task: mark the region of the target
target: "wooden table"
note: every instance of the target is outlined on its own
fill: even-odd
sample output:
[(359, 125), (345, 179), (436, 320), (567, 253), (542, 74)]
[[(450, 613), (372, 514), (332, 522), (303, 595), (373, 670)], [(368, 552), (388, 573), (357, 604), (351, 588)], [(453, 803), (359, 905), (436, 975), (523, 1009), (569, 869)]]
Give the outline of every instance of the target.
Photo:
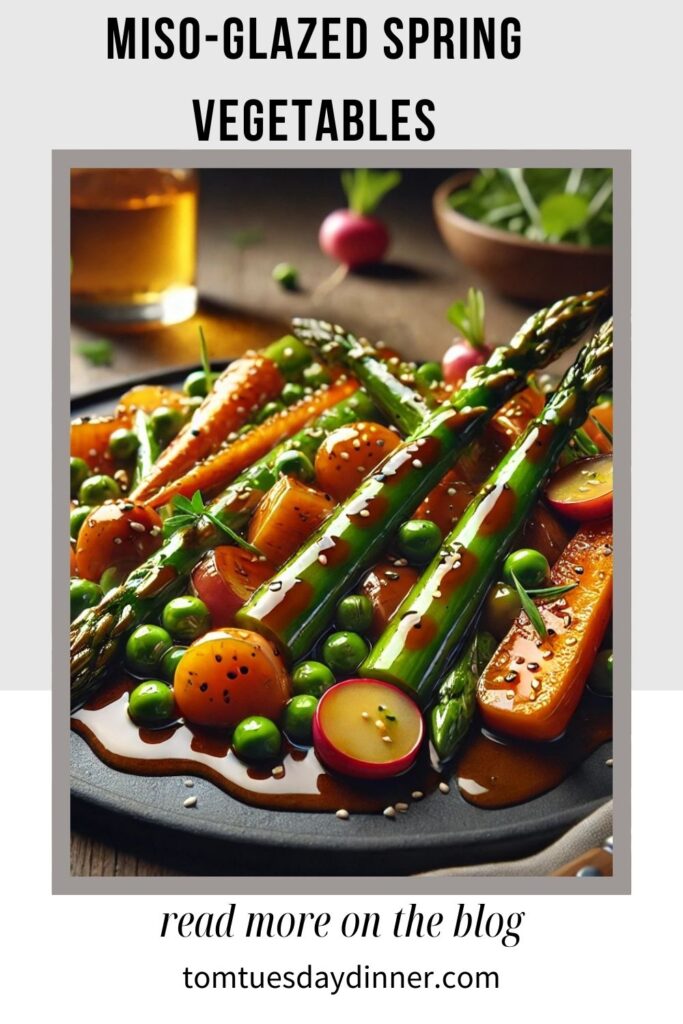
[[(111, 367), (92, 367), (77, 351), (84, 338), (104, 336), (74, 327), (71, 345), (71, 382), (74, 395), (121, 381), (132, 375), (154, 374), (159, 368), (198, 362), (198, 323), (204, 326), (212, 358), (228, 358), (278, 337), (292, 315), (314, 315), (338, 322), (373, 339), (383, 339), (412, 359), (439, 359), (454, 333), (445, 316), (448, 306), (473, 284), (485, 289), (488, 337), (495, 343), (510, 338), (529, 310), (494, 293), (476, 275), (456, 263), (442, 243), (434, 225), (431, 209), (432, 192), (448, 171), (405, 171), (403, 185), (385, 200), (381, 212), (392, 230), (393, 242), (386, 266), (372, 272), (349, 275), (331, 291), (320, 288), (336, 268), (333, 262), (321, 255), (316, 241), (319, 224), (327, 212), (344, 204), (337, 173), (326, 171), (203, 171), (200, 209), (198, 282), (202, 298), (196, 318), (175, 327), (113, 337), (114, 357)], [(79, 875), (155, 875), (183, 873), (166, 855), (149, 860), (105, 835), (95, 836), (79, 831), (72, 838), (72, 873)], [(280, 261), (292, 262), (300, 272), (302, 291), (285, 293), (272, 279), (271, 270)], [(245, 248), (236, 244), (248, 231), (255, 243)]]

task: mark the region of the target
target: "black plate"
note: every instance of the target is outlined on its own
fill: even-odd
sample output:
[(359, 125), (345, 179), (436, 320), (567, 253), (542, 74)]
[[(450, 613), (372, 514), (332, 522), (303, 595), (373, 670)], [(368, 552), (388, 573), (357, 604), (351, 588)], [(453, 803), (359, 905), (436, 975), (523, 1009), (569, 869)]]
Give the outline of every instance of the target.
[[(124, 843), (192, 874), (398, 875), (451, 865), (507, 859), (526, 855), (542, 847), (611, 796), (611, 769), (604, 763), (611, 754), (611, 744), (605, 744), (554, 790), (520, 806), (486, 811), (464, 802), (454, 785), (447, 796), (437, 793), (411, 807), (409, 812), (389, 821), (381, 815), (354, 815), (347, 821), (339, 821), (333, 814), (264, 810), (239, 802), (208, 781), (196, 777), (193, 789), (186, 789), (183, 776), (140, 776), (119, 772), (102, 763), (82, 738), (71, 732), (73, 824), (93, 828), (111, 842)], [(125, 388), (150, 381), (146, 376), (84, 395), (71, 402), (74, 415), (108, 413)], [(183, 381), (187, 368), (156, 374), (153, 382), (176, 385)], [(182, 802), (190, 794), (198, 797), (196, 808), (185, 809)]]

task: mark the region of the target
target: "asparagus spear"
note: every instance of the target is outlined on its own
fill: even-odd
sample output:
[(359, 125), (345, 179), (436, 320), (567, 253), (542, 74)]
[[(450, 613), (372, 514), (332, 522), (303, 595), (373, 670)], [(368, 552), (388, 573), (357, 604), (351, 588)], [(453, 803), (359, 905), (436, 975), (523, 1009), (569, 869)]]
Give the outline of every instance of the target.
[(354, 494), (335, 511), (303, 547), (269, 581), (259, 588), (236, 616), (240, 625), (263, 633), (276, 642), (286, 658), (295, 660), (307, 653), (331, 621), (338, 598), (353, 585), (360, 574), (375, 561), (395, 530), (414, 510), (504, 401), (524, 386), (527, 373), (546, 365), (575, 340), (592, 320), (605, 294), (592, 293), (567, 299), (537, 313), (527, 321), (509, 345), (497, 349), (485, 365), (471, 369), (461, 389), (391, 453), (374, 474), (364, 480)]
[[(130, 632), (159, 611), (168, 599), (183, 589), (190, 572), (207, 550), (228, 540), (225, 534), (207, 518), (202, 518), (196, 524), (178, 531), (149, 559), (129, 575), (121, 587), (109, 591), (98, 605), (82, 613), (71, 625), (71, 706), (79, 706), (96, 690), (105, 672), (120, 653)], [(279, 453), (294, 447), (310, 457), (314, 455), (326, 435), (341, 425), (359, 420), (377, 418), (374, 406), (364, 391), (359, 391), (321, 414), (311, 425), (278, 446), (240, 475), (209, 507), (209, 511), (222, 523), (238, 533), (244, 529), (264, 492), (276, 482), (274, 463)]]
[(613, 328), (610, 318), (581, 351), (545, 407), (508, 452), (444, 542), (441, 550), (399, 607), (385, 631), (359, 669), (359, 674), (392, 682), (415, 696), (423, 704), (427, 702), (457, 645), (461, 642), (520, 526), (532, 508), (549, 473), (574, 430), (585, 420), (590, 407), (611, 382)]
[(497, 643), (493, 636), (482, 630), (474, 636), (439, 688), (437, 701), (431, 711), (429, 722), (431, 742), (439, 759), (444, 762), (453, 756), (470, 727), (476, 707), (476, 690), (479, 677), (496, 651)]
[(367, 339), (358, 337), (339, 326), (321, 320), (296, 318), (292, 322), (295, 335), (302, 341), (313, 343), (324, 358), (330, 361), (343, 363), (367, 388), (375, 403), (385, 415), (404, 435), (414, 432), (428, 417), (434, 403), (428, 403), (414, 388), (412, 374), (415, 368), (414, 364), (400, 364), (398, 377), (393, 371), (391, 366), (379, 356), (377, 350)]

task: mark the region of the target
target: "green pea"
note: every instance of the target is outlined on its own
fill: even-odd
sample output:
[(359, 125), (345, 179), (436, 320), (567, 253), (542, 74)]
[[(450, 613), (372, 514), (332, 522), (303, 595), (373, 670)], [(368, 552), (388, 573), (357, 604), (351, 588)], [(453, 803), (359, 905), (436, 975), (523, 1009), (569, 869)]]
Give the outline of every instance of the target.
[[(203, 399), (208, 394), (207, 383), (207, 378), (204, 370), (197, 370), (190, 373), (185, 379), (183, 386), (184, 393), (190, 397), (194, 398), (198, 397)], [(209, 377), (210, 385), (212, 387), (219, 374), (212, 372)]]
[(208, 631), (211, 625), (211, 616), (208, 608), (205, 603), (198, 598), (190, 595), (185, 595), (173, 599), (166, 604), (162, 612), (161, 621), (162, 625), (175, 640), (187, 643), (196, 639)]
[(70, 538), (75, 541), (85, 520), (91, 511), (91, 507), (87, 505), (79, 505), (70, 512)]
[(100, 579), (100, 586), (105, 594), (110, 590), (120, 586), (129, 573), (125, 566), (110, 566), (105, 570)]
[(81, 486), (90, 474), (90, 469), (87, 463), (83, 459), (76, 457), (70, 457), (70, 493), (73, 498), (77, 495)]
[(126, 644), (125, 657), (127, 666), (135, 675), (146, 676), (158, 668), (163, 656), (172, 645), (171, 635), (159, 625), (146, 624), (138, 627), (132, 632)]
[(149, 419), (149, 425), (154, 437), (161, 446), (165, 446), (177, 435), (184, 423), (184, 417), (180, 410), (164, 406), (160, 406), (151, 413)]
[(336, 682), (335, 677), (326, 664), (315, 661), (305, 661), (296, 666), (292, 674), (292, 692), (296, 695), (310, 695), (320, 698), (321, 694)]
[(398, 546), (402, 555), (412, 563), (418, 565), (427, 564), (438, 552), (442, 543), (442, 533), (438, 526), (430, 520), (409, 520), (401, 525), (398, 532)]
[(498, 641), (502, 640), (509, 630), (521, 610), (521, 604), (519, 596), (515, 588), (509, 586), (505, 583), (499, 582), (491, 588), (485, 600), (482, 611), (481, 625), (483, 629), (492, 634)]
[(322, 654), (325, 664), (338, 676), (346, 675), (356, 670), (370, 652), (370, 646), (361, 636), (354, 632), (348, 631), (340, 631), (332, 634), (326, 639), (323, 645)]
[(613, 693), (613, 651), (610, 649), (606, 649), (599, 652), (595, 660), (590, 673), (588, 682), (591, 689), (602, 696), (611, 697)]
[(266, 403), (256, 414), (254, 418), (254, 423), (261, 423), (268, 419), (285, 408), (284, 404), (280, 401), (274, 400)]
[(373, 616), (373, 607), (369, 598), (363, 595), (348, 595), (340, 600), (337, 606), (335, 620), (336, 625), (342, 630), (350, 630), (362, 634), (366, 633), (371, 627)]
[(304, 390), (303, 386), (295, 382), (289, 382), (284, 385), (281, 394), (281, 399), (286, 406), (290, 406), (304, 397)]
[(166, 651), (161, 660), (161, 673), (166, 680), (172, 683), (174, 679), (176, 669), (179, 662), (187, 651), (187, 647), (181, 646), (172, 646)]
[(177, 717), (177, 712), (172, 688), (165, 682), (158, 680), (148, 680), (139, 684), (129, 695), (128, 713), (133, 722), (138, 726), (147, 727), (164, 726)]
[(89, 477), (83, 482), (79, 490), (78, 500), (80, 505), (99, 505), (108, 500), (120, 497), (120, 489), (118, 483), (111, 477), (105, 474), (98, 474)]
[(95, 583), (86, 579), (72, 578), (70, 581), (70, 620), (73, 621), (83, 610), (94, 606), (99, 603), (103, 595), (101, 588)]
[(312, 745), (312, 733), (313, 719), (318, 702), (318, 698), (309, 694), (301, 694), (293, 697), (288, 703), (285, 709), (282, 722), (285, 733), (295, 743), (306, 745)]
[(329, 384), (331, 380), (330, 374), (322, 364), (315, 362), (305, 368), (302, 375), (304, 384), (314, 388), (318, 388), (325, 384)]
[(436, 362), (425, 362), (416, 369), (414, 373), (416, 382), (424, 386), (429, 387), (433, 384), (443, 382), (443, 374), (441, 365)]
[(115, 459), (119, 461), (124, 461), (131, 458), (136, 453), (139, 446), (139, 440), (134, 431), (122, 428), (114, 431), (110, 436), (108, 444), (109, 453)]
[(285, 290), (293, 291), (298, 289), (298, 270), (290, 263), (283, 262), (276, 265), (272, 272), (273, 280), (281, 286)]
[(310, 482), (314, 480), (315, 474), (314, 466), (309, 458), (302, 452), (295, 449), (287, 449), (278, 455), (274, 461), (273, 466), (273, 470), (277, 476), (283, 475), (296, 478), (304, 482)]
[(240, 722), (235, 728), (232, 739), (233, 747), (236, 755), (242, 759), (250, 761), (270, 760), (278, 756), (281, 746), (281, 734), (275, 723), (269, 719), (261, 716), (251, 716)]
[(514, 585), (513, 574), (524, 588), (533, 588), (540, 587), (548, 577), (550, 570), (547, 558), (540, 552), (534, 549), (519, 549), (508, 554), (503, 564), (503, 578), (510, 584)]

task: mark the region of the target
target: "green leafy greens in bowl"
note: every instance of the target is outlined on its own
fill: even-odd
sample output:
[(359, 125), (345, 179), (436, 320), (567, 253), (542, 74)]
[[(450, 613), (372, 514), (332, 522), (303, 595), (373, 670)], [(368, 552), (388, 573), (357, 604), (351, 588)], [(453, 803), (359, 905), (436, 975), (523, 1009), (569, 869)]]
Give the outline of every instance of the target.
[(467, 185), (452, 192), (448, 198), (452, 208), (472, 220), (540, 242), (562, 242), (588, 246), (612, 246), (613, 197), (612, 169), (502, 168), (480, 170)]

